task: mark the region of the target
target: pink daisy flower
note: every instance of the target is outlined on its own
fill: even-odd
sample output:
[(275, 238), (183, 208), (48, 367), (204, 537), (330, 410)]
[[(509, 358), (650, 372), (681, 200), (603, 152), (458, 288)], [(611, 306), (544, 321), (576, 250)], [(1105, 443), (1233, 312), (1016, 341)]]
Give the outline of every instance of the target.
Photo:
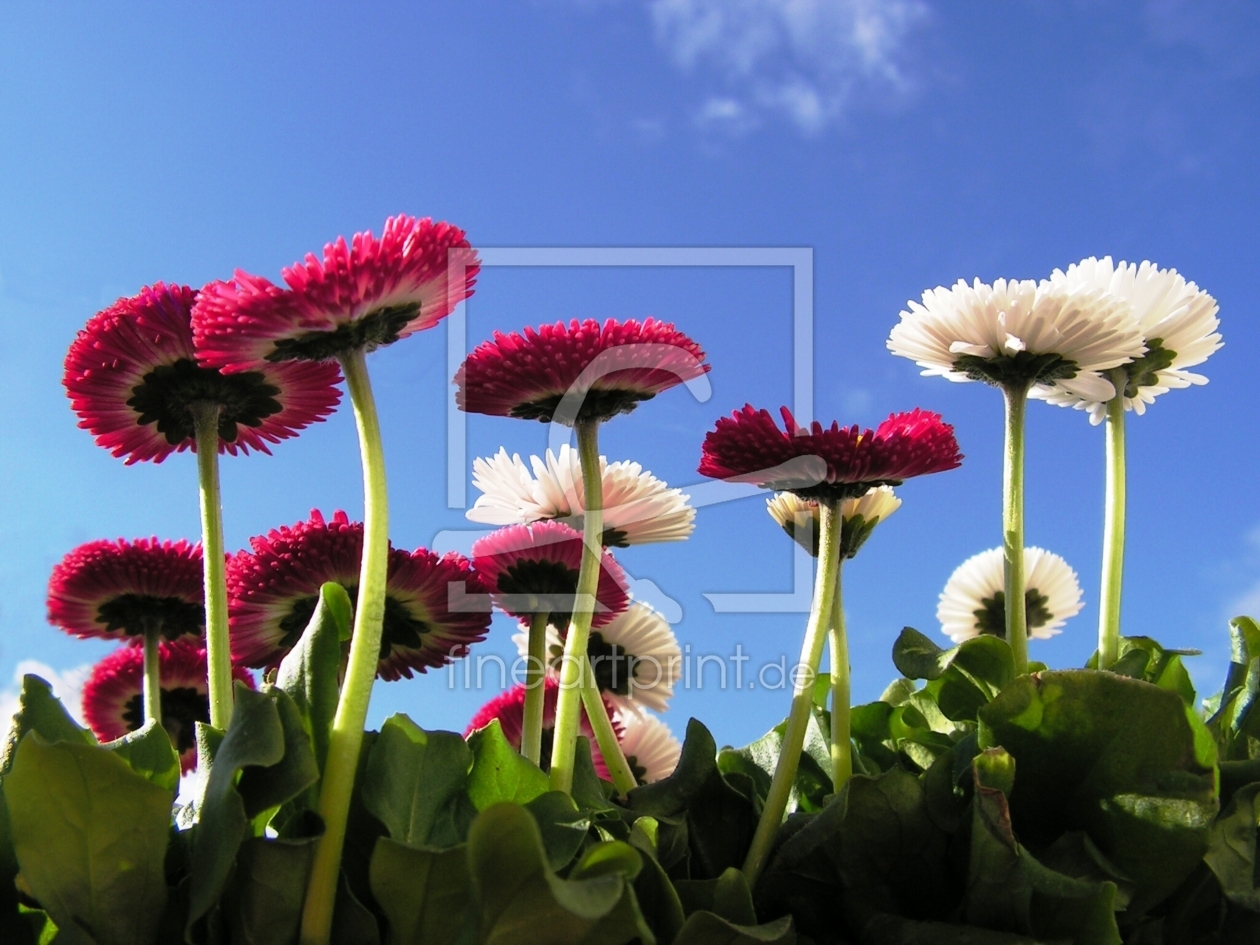
[(448, 223), (400, 215), (387, 219), (379, 239), (370, 232), (356, 233), (348, 245), (343, 236), (324, 247), (322, 260), (313, 254), (281, 271), (287, 289), (238, 270), (231, 282), (218, 282), (206, 288), (194, 315), (194, 333), (202, 362), (237, 372), (270, 362), (330, 360), (354, 349), (372, 350), (436, 325), (471, 293), (480, 264), (462, 229)]
[[(315, 509), (309, 520), (250, 539), (252, 551), (241, 551), (228, 562), (227, 579), (233, 660), (257, 668), (274, 667), (299, 640), (315, 609), (322, 584), (333, 581), (345, 587), (353, 601), (357, 599), (360, 560), (363, 546), (363, 524), (350, 522), (345, 512), (337, 511), (329, 522)], [(489, 611), (451, 610), (450, 596), (489, 594), (490, 590), (466, 558), (452, 552), (442, 557), (422, 548), (412, 552), (390, 549), (386, 606), (377, 675), (384, 680), (394, 680), (441, 666), (466, 653), (470, 645), (484, 640), (491, 618)]]
[(197, 364), (190, 315), (199, 293), (191, 287), (156, 283), (96, 314), (76, 337), (66, 357), (63, 382), (82, 427), (94, 435), (98, 444), (130, 463), (149, 460), (159, 462), (172, 453), (195, 448), (191, 405), (207, 401), (220, 405), (219, 432), (221, 452), (269, 451), (268, 446), (331, 414), (339, 400), (339, 372), (335, 365), (267, 364), (246, 372), (229, 375)]
[(890, 416), (876, 430), (839, 427), (834, 421), (828, 429), (816, 421), (807, 429), (798, 426), (787, 407), (780, 409), (787, 429), (781, 431), (768, 411), (747, 406), (717, 421), (716, 428), (705, 436), (699, 472), (709, 477), (738, 482), (750, 482), (766, 488), (793, 492), (805, 498), (844, 498), (863, 495), (870, 488), (881, 485), (899, 485), (907, 478), (957, 468), (962, 458), (951, 426), (942, 422), (940, 415), (918, 409)]
[[(183, 772), (191, 770), (196, 764), (195, 722), (210, 722), (206, 651), (192, 639), (183, 638), (161, 645), (159, 651), (162, 722), (180, 759)], [(125, 646), (115, 651), (96, 664), (83, 688), (82, 703), (84, 717), (99, 741), (112, 741), (140, 728), (144, 724), (143, 695), (144, 656), (141, 647)], [(232, 676), (253, 688), (252, 676), (243, 668), (236, 665)]]
[[(525, 698), (527, 690), (524, 685), (517, 685), (492, 699), (476, 713), (464, 733), (465, 739), (477, 730), (486, 727), (493, 719), (498, 719), (504, 736), (514, 749), (520, 750), (523, 728)], [(543, 771), (550, 767), (559, 682), (548, 677), (545, 681), (541, 756)], [(603, 780), (610, 780), (608, 769), (596, 742), (589, 719), (583, 707), (579, 725), (581, 734), (589, 740), (595, 771)], [(619, 740), (623, 734), (622, 727), (613, 709), (605, 699), (604, 704)]]
[[(476, 347), (455, 376), (457, 405), (467, 412), (574, 424), (577, 420), (604, 419), (634, 410), (637, 404), (681, 383), (700, 377), (710, 370), (701, 347), (671, 324), (648, 318), (644, 322), (607, 320), (602, 326), (592, 319), (525, 329), (523, 334), (495, 332), (493, 339)], [(572, 395), (572, 410), (559, 408), (566, 395)]]
[(200, 639), (205, 631), (202, 551), (200, 545), (185, 541), (163, 542), (153, 539), (92, 541), (71, 551), (52, 569), (47, 602), (48, 621), (73, 636), (124, 639), (143, 638), (151, 628), (170, 641), (186, 635)]
[[(506, 526), (475, 542), (472, 549), (474, 566), (491, 588), (495, 603), (511, 616), (526, 620), (534, 613), (549, 613), (551, 623), (559, 627), (567, 627), (572, 614), (583, 550), (582, 534), (558, 521), (542, 521), (526, 525)], [(592, 627), (603, 627), (629, 606), (624, 572), (609, 552), (603, 551)]]

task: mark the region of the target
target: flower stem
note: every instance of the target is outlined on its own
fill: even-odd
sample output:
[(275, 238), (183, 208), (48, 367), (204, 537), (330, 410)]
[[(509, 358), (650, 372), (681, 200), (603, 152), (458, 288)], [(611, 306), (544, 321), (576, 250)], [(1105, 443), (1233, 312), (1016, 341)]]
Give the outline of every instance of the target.
[(842, 517), (836, 500), (822, 499), (820, 503), (820, 549), (813, 601), (799, 661), (808, 671), (797, 670), (794, 674), (794, 692), (786, 729), (772, 781), (754, 837), (742, 868), (750, 887), (754, 886), (768, 859), (776, 833), (782, 822), (792, 790), (813, 705), (813, 688), (834, 604), (839, 563), (839, 549)]
[(584, 678), (581, 692), (582, 702), (596, 738), (597, 744), (618, 794), (623, 797), (636, 787), (638, 783), (626, 759), (599, 690), (589, 659), (583, 661), (584, 669)]
[(208, 689), (211, 725), (224, 732), (231, 722), (233, 702), (230, 645), (218, 455), (220, 443), (218, 429), (220, 404), (202, 402), (192, 406), (199, 483), (202, 536)]
[(1108, 403), (1106, 422), (1106, 484), (1104, 522), (1104, 538), (1098, 644), (1098, 669), (1108, 669), (1118, 659), (1126, 509), (1126, 460), (1124, 387), (1128, 381), (1127, 373), (1123, 367), (1109, 373), (1116, 388), (1116, 396)]
[(145, 721), (154, 720), (160, 723), (162, 718), (160, 675), (160, 655), (161, 625), (160, 621), (145, 621), (143, 644), (144, 667), (143, 690)]
[(583, 551), (573, 608), (562, 661), (550, 770), (550, 789), (567, 793), (571, 791), (589, 636), (598, 587), (603, 549), (602, 482), (598, 445), (598, 420), (579, 420), (576, 425), (577, 443), (582, 473), (585, 497), (583, 516)]
[(1016, 676), (1025, 674), (1028, 666), (1024, 542), (1024, 458), (1025, 416), (1028, 388), (1027, 383), (1013, 383), (1005, 388), (1005, 433), (1003, 479), (1003, 526), (1005, 569), (1004, 595), (1007, 638), (1012, 652)]
[(317, 845), (304, 904), (300, 942), (304, 945), (328, 945), (349, 808), (370, 699), (378, 665), (385, 607), (388, 560), (388, 505), (385, 468), (379, 423), (363, 349), (356, 349), (340, 357), (354, 412), (360, 441), (365, 497), (364, 537), (354, 626), (345, 675), (331, 732), (317, 808), (326, 828)]
[(526, 676), (526, 690), (524, 708), (521, 754), (538, 766), (541, 762), (541, 738), (544, 713), (545, 685), (546, 632), (550, 615), (545, 612), (532, 614), (529, 625)]
[(851, 714), (850, 669), (846, 629), (842, 598), (842, 576), (843, 560), (837, 563), (836, 587), (832, 610), (830, 636), (831, 670), (831, 756), (833, 768), (833, 792), (838, 793), (853, 773), (850, 718)]

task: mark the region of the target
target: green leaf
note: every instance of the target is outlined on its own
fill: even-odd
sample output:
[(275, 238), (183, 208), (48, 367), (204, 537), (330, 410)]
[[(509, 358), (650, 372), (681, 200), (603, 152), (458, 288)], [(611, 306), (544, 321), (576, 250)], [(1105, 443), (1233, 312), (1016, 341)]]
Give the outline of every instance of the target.
[(381, 838), (377, 842), (371, 861), (370, 878), (372, 895), (384, 910), (389, 922), (391, 945), (428, 945), (432, 943), (456, 941), (470, 916), (468, 908), (471, 892), (466, 850), (463, 846), (440, 850), (422, 850), (409, 847), (388, 838)]
[[(253, 819), (263, 812), (281, 805), (297, 797), (319, 780), (320, 774), (309, 735), (305, 727), (300, 710), (288, 694), (276, 687), (266, 687), (263, 692), (264, 697), (273, 701), (282, 732), (283, 750), (280, 760), (272, 765), (248, 766), (242, 770), (236, 789), (243, 800), (247, 817)], [(251, 692), (239, 682), (236, 687), (238, 706), (243, 692)]]
[(894, 915), (882, 914), (872, 918), (863, 929), (861, 940), (862, 945), (1049, 945), (1022, 935), (984, 929), (973, 926), (933, 921), (917, 921)]
[(790, 916), (785, 916), (765, 925), (747, 926), (734, 924), (711, 912), (699, 911), (689, 917), (674, 945), (795, 945), (797, 940)]
[(619, 848), (608, 855), (598, 853), (605, 843), (592, 848), (574, 873), (586, 873), (585, 878), (562, 880), (549, 869), (535, 819), (517, 804), (500, 803), (483, 810), (469, 830), (468, 861), (480, 922), (481, 941), (489, 945), (622, 945), (638, 938), (646, 945), (654, 945), (655, 939), (640, 915), (625, 871), (629, 860)]
[(271, 945), (295, 940), (299, 928), (308, 877), (318, 836), (293, 839), (252, 838), (243, 843), (236, 858), (236, 868), (220, 902), (234, 945)]
[(506, 739), (497, 720), (492, 720), (488, 726), (473, 733), (466, 742), (474, 758), (468, 777), (467, 794), (477, 811), (483, 811), (500, 802), (526, 803), (549, 789), (549, 779), (538, 767), (519, 754)]
[(328, 582), (321, 587), (318, 602), (306, 629), (299, 641), (281, 662), (275, 684), (292, 698), (308, 729), (319, 769), (323, 771), (333, 719), (339, 697), (338, 679), (342, 660), (342, 641), (349, 639), (352, 614), (352, 605), (348, 594), (340, 584)]
[(901, 674), (909, 679), (920, 679), (931, 680), (939, 678), (947, 664), (944, 659), (946, 651), (920, 632), (910, 627), (904, 627), (894, 644), (892, 652), (893, 663)]
[[(832, 791), (832, 763), (830, 755), (829, 717), (822, 710), (814, 709), (807, 723), (806, 735), (787, 808), (787, 812), (820, 810)], [(786, 731), (787, 723), (785, 719), (760, 739), (739, 749), (724, 749), (718, 756), (718, 768), (725, 774), (740, 772), (751, 778), (759, 801), (766, 796), (778, 761)]]
[(121, 756), (77, 738), (49, 744), (34, 731), (21, 741), (5, 781), (5, 795), (11, 819), (12, 839), (21, 870), (21, 880), (50, 915), (67, 941), (73, 941), (79, 931), (101, 945), (147, 945), (153, 940), (167, 896), (164, 868), (173, 793), (132, 770)]
[(1138, 915), (1170, 894), (1191, 872), (1207, 849), (1209, 829), (1217, 808), (1213, 752), (1200, 723), (1178, 695), (1143, 682), (1101, 671), (1046, 672), (1017, 679), (980, 712), (979, 744), (983, 748), (1002, 746), (1014, 757), (1020, 771), (1009, 799), (1015, 830), (1025, 844), (1043, 849), (1071, 830), (1083, 830), (1105, 857), (1136, 884), (1130, 911)]
[(1260, 890), (1257, 883), (1257, 827), (1260, 823), (1260, 783), (1252, 783), (1238, 790), (1227, 808), (1213, 825), (1209, 847), (1204, 859), (1215, 875), (1229, 900), (1237, 905), (1254, 912), (1260, 912)]
[[(1191, 680), (1182, 660), (1182, 656), (1199, 654), (1198, 650), (1174, 650), (1166, 649), (1151, 637), (1138, 636), (1120, 638), (1117, 661), (1109, 668), (1110, 672), (1143, 680), (1178, 694), (1190, 706), (1196, 705), (1196, 694)], [(1087, 668), (1097, 669), (1097, 651), (1087, 663)]]
[(590, 813), (579, 810), (572, 798), (563, 793), (549, 791), (533, 799), (525, 806), (535, 818), (548, 858), (549, 866), (554, 870), (560, 870), (571, 862), (586, 840), (591, 824)]
[(370, 752), (365, 777), (361, 787), (363, 801), (368, 811), (385, 826), (393, 840), (413, 846), (448, 847), (463, 842), (474, 814), (465, 794), (474, 755), (462, 737), (450, 732), (427, 732), (399, 713), (385, 722)]
[(751, 893), (746, 880), (739, 869), (729, 868), (717, 879), (699, 881), (693, 880), (679, 881), (676, 885), (684, 910), (688, 915), (701, 911), (708, 911), (735, 925), (754, 926), (757, 921)]
[(608, 800), (612, 787), (605, 788), (606, 782), (602, 781), (594, 766), (590, 741), (584, 736), (578, 735), (575, 752), (573, 780), (571, 794), (573, 800), (580, 809), (591, 812), (601, 812), (617, 810), (615, 806)]
[(177, 791), (181, 772), (180, 760), (171, 743), (165, 728), (155, 720), (149, 720), (139, 729), (103, 746), (126, 760), (132, 769), (159, 786), (173, 793)]
[(684, 925), (685, 913), (677, 892), (661, 864), (656, 859), (657, 839), (660, 835), (659, 823), (652, 817), (640, 817), (635, 820), (630, 835), (630, 844), (644, 854), (642, 858), (643, 867), (634, 881), (635, 894), (645, 920), (659, 941), (667, 943), (673, 942)]
[(13, 764), (16, 751), (24, 736), (31, 731), (37, 732), (45, 742), (50, 744), (65, 741), (94, 745), (97, 741), (90, 731), (79, 726), (52, 692), (50, 684), (36, 675), (28, 674), (23, 677), (22, 689), (19, 698), (19, 708), (13, 718), (3, 756), (0, 760), (0, 779), (7, 775)]

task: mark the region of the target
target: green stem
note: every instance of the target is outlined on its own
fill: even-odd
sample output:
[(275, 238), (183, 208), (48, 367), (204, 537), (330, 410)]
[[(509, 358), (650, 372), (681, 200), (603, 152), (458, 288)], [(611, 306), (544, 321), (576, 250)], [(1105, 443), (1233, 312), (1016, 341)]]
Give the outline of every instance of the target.
[(830, 637), (831, 669), (831, 756), (833, 768), (833, 792), (837, 794), (853, 774), (850, 718), (851, 714), (851, 697), (849, 656), (842, 596), (842, 577), (843, 559), (837, 564), (836, 587), (832, 611)]
[(208, 687), (211, 726), (225, 732), (231, 721), (233, 706), (232, 680), (224, 549), (218, 457), (220, 443), (218, 429), (220, 405), (202, 401), (192, 407), (199, 482), (202, 537)]
[(600, 751), (618, 795), (624, 796), (636, 787), (638, 783), (625, 757), (600, 693), (589, 659), (584, 661), (584, 677), (581, 693), (583, 703)]
[(603, 520), (602, 512), (603, 498), (598, 446), (598, 420), (579, 420), (576, 425), (577, 443), (583, 478), (585, 498), (583, 537), (584, 545), (574, 603), (562, 661), (550, 769), (550, 787), (554, 790), (571, 793), (574, 759), (580, 719), (580, 710), (589, 636), (601, 568)]
[(388, 505), (385, 467), (379, 423), (363, 350), (356, 349), (340, 357), (354, 412), (360, 442), (365, 494), (364, 539), (353, 633), (344, 679), (332, 728), (318, 806), (326, 830), (317, 845), (304, 904), (301, 934), (301, 945), (328, 945), (335, 895), (350, 803), (371, 694), (379, 662), (385, 604), (388, 557)]
[(541, 739), (544, 714), (546, 661), (546, 634), (549, 618), (549, 613), (542, 612), (531, 615), (528, 636), (526, 683), (521, 754), (538, 766), (541, 762)]
[(1025, 585), (1024, 526), (1024, 458), (1025, 416), (1028, 388), (1027, 383), (1017, 383), (1004, 388), (1006, 412), (1003, 476), (1003, 525), (1005, 568), (1004, 595), (1007, 639), (1012, 652), (1016, 675), (1026, 674), (1028, 666)]
[(144, 662), (143, 695), (145, 720), (156, 720), (160, 724), (162, 719), (160, 675), (160, 657), (161, 621), (145, 620), (143, 647)]
[(822, 499), (821, 504), (820, 547), (814, 597), (802, 647), (800, 662), (809, 672), (802, 672), (799, 667), (794, 674), (794, 691), (786, 729), (772, 781), (754, 837), (742, 869), (750, 887), (754, 886), (767, 861), (776, 834), (782, 822), (792, 790), (813, 705), (813, 688), (834, 603), (839, 563), (839, 549), (842, 517), (836, 500)]
[(1124, 387), (1128, 379), (1124, 367), (1111, 371), (1110, 378), (1116, 386), (1116, 396), (1108, 403), (1106, 423), (1106, 482), (1102, 576), (1099, 614), (1098, 669), (1109, 669), (1119, 656), (1121, 597), (1125, 535), (1126, 495), (1126, 460)]

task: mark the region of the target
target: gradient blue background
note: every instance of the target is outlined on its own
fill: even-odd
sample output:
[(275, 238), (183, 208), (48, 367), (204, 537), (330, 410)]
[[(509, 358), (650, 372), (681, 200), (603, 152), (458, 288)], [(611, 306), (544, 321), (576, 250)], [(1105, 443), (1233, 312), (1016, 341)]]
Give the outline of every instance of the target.
[[(847, 570), (856, 699), (873, 700), (893, 674), (887, 651), (903, 624), (936, 634), (935, 598), (958, 562), (999, 542), (1001, 401), (992, 389), (921, 378), (912, 364), (887, 354), (883, 343), (906, 299), (958, 278), (1038, 278), (1092, 253), (1172, 265), (1218, 297), (1226, 346), (1203, 368), (1211, 385), (1168, 395), (1130, 425), (1130, 520), (1124, 629), (1206, 651), (1191, 667), (1201, 691), (1215, 691), (1227, 660), (1226, 620), (1241, 609), (1260, 610), (1260, 497), (1257, 493), (1257, 145), (1260, 140), (1260, 9), (1248, 2), (825, 2), (552, 2), (512, 4), (3, 4), (0, 20), (0, 687), (24, 659), (67, 671), (102, 656), (109, 646), (70, 640), (46, 625), (42, 600), (50, 567), (75, 544), (102, 536), (198, 536), (193, 458), (125, 468), (77, 429), (59, 382), (64, 349), (95, 310), (157, 279), (200, 284), (242, 267), (268, 276), (327, 241), (404, 212), (452, 220), (480, 246), (805, 246), (814, 248), (816, 416), (869, 424), (916, 404), (944, 413), (968, 458), (960, 470), (905, 485), (903, 506)], [(606, 428), (606, 453), (638, 460), (674, 485), (694, 483), (701, 439), (716, 417), (746, 402), (773, 407), (791, 401), (791, 277), (786, 269), (490, 270), (468, 307), (469, 340), (561, 317), (659, 317), (677, 322), (710, 352), (714, 396), (703, 404), (676, 390)], [(715, 615), (703, 591), (789, 591), (791, 554), (757, 498), (702, 510), (691, 542), (626, 550), (623, 563), (682, 604), (678, 636), (696, 652), (730, 653), (740, 643), (754, 664), (796, 654), (804, 615)], [(1063, 554), (1080, 572), (1088, 606), (1054, 642), (1034, 645), (1034, 658), (1079, 666), (1093, 650), (1101, 528), (1102, 438), (1081, 413), (1035, 404), (1029, 414), (1027, 539)], [(413, 547), (464, 521), (445, 501), (446, 404), (451, 394), (443, 327), (372, 356), (386, 439), (396, 544)], [(347, 410), (265, 456), (223, 461), (225, 516), (229, 546), (318, 508), (362, 513), (356, 442)], [(753, 739), (784, 713), (785, 693), (719, 690), (712, 670), (706, 688), (680, 692), (668, 719), (678, 731), (694, 713), (726, 743)], [(460, 728), (491, 691), (449, 690), (444, 673), (377, 688), (372, 719), (405, 710), (427, 727)], [(469, 423), (470, 455), (543, 449), (543, 426), (474, 416)], [(503, 623), (482, 652), (512, 652)]]

